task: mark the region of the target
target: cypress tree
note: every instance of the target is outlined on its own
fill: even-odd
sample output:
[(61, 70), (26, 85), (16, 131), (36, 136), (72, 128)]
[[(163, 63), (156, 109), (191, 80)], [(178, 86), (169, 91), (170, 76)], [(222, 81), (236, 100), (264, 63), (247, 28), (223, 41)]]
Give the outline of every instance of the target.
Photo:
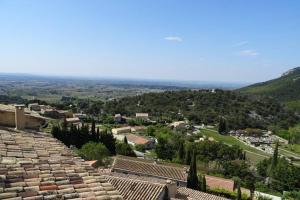
[(76, 145), (76, 130), (74, 129), (76, 129), (74, 125), (72, 124), (71, 123), (70, 132), (70, 145)]
[(96, 141), (97, 143), (100, 142), (100, 131), (99, 127), (97, 127), (96, 136)]
[(103, 143), (113, 156), (114, 155), (116, 154), (116, 140), (112, 134), (107, 132), (107, 130), (105, 131), (100, 133), (100, 142)]
[(273, 155), (271, 164), (269, 173), (270, 175), (274, 172), (273, 171), (277, 165), (278, 161), (278, 153), (279, 143), (277, 140), (275, 147)]
[(59, 127), (55, 126), (53, 126), (51, 130), (51, 133), (54, 138), (58, 138), (59, 132), (58, 128), (59, 130)]
[(219, 125), (218, 130), (219, 134), (225, 134), (227, 130), (227, 126), (226, 121), (224, 117), (220, 117), (219, 121)]
[(189, 146), (187, 146), (187, 148), (185, 156), (185, 163), (186, 165), (190, 165), (191, 161), (191, 153), (192, 155), (191, 151), (191, 147)]
[(124, 143), (127, 144), (128, 144), (128, 141), (126, 135), (124, 138)]
[(65, 117), (62, 123), (61, 135), (61, 139), (60, 139), (65, 145), (67, 142), (68, 138), (66, 137), (68, 137), (67, 133), (68, 135), (67, 131), (68, 131), (66, 118)]
[(241, 179), (238, 177), (233, 177), (233, 183), (234, 181), (233, 190), (239, 189), (238, 188), (238, 187), (241, 183)]
[(170, 200), (168, 188), (169, 187), (165, 186), (165, 191), (163, 200)]
[(95, 121), (93, 117), (92, 119), (91, 131), (92, 139), (94, 142), (97, 142), (96, 139), (97, 141), (96, 136), (96, 130)]
[(196, 155), (194, 151), (193, 152), (192, 158), (189, 171), (187, 179), (187, 188), (196, 189), (194, 190), (199, 190), (199, 184), (197, 174), (196, 157)]
[(184, 142), (180, 142), (178, 153), (178, 157), (181, 163), (184, 161), (184, 154), (185, 156), (184, 147)]
[(237, 198), (235, 199), (240, 200), (242, 199), (241, 190), (240, 184), (238, 184), (237, 193)]
[(201, 187), (201, 191), (206, 192), (207, 189), (206, 184), (206, 180), (205, 175), (202, 176)]

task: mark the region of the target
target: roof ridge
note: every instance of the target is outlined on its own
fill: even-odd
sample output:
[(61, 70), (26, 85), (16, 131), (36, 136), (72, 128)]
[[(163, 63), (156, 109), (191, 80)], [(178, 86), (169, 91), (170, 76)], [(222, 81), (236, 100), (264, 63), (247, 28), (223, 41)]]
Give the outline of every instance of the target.
[[(151, 165), (151, 164), (154, 165), (161, 166), (169, 168), (173, 168), (177, 169), (184, 170), (184, 168), (187, 166), (178, 167), (180, 166), (171, 166), (167, 164), (161, 163), (157, 163), (157, 161), (150, 162), (150, 159), (148, 163), (148, 161), (142, 161), (142, 159), (138, 160), (136, 160), (131, 158), (128, 160), (135, 162), (143, 163)], [(120, 159), (125, 160), (127, 159), (122, 156), (121, 157), (117, 156), (116, 159)]]

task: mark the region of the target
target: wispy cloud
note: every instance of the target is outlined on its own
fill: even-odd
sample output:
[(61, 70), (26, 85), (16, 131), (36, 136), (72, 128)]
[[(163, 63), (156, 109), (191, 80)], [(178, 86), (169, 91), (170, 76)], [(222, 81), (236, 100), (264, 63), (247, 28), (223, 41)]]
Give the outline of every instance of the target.
[(238, 53), (240, 56), (253, 57), (260, 55), (259, 54), (257, 51), (253, 50), (243, 50)]
[(184, 40), (180, 37), (176, 36), (168, 36), (164, 38), (165, 40), (173, 42), (181, 42)]
[(248, 44), (250, 42), (246, 41), (243, 41), (239, 42), (233, 45), (235, 47), (240, 47)]

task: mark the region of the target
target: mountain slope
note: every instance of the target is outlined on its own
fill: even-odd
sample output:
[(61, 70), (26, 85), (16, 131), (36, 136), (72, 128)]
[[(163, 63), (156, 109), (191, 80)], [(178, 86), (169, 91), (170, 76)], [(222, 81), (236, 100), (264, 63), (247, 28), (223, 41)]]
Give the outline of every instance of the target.
[(269, 96), (274, 98), (288, 106), (289, 108), (294, 109), (300, 112), (300, 67), (299, 67), (292, 69), (283, 74), (281, 77), (268, 81), (252, 85), (239, 89), (240, 92), (252, 94), (263, 95)]
[(275, 125), (285, 128), (295, 125), (300, 119), (291, 111), (285, 108), (275, 101), (267, 97), (253, 97), (249, 95), (242, 95), (236, 92), (230, 91), (216, 90), (212, 92), (208, 90), (198, 90), (200, 91), (185, 90), (181, 91), (169, 91), (161, 93), (147, 93), (139, 96), (129, 97), (107, 102), (104, 109), (105, 113), (113, 114), (120, 113), (127, 116), (133, 116), (137, 113), (142, 112), (146, 112), (150, 114), (151, 118), (159, 121), (162, 120), (170, 121), (175, 120), (182, 120), (186, 118), (197, 124), (215, 124), (219, 122), (220, 116), (224, 116), (227, 120), (229, 129), (238, 129), (250, 127), (267, 129), (270, 125)]

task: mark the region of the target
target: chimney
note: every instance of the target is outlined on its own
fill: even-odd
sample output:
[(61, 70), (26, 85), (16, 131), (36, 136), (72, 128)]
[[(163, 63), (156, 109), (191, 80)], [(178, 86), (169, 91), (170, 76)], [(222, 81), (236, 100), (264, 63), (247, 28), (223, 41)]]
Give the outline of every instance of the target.
[(15, 124), (16, 128), (14, 129), (19, 130), (23, 130), (25, 127), (25, 118), (24, 111), (25, 105), (21, 104), (22, 105), (15, 105)]
[(167, 180), (166, 183), (166, 185), (168, 189), (168, 197), (171, 198), (175, 198), (177, 192), (177, 188), (176, 183), (171, 181), (172, 180)]

